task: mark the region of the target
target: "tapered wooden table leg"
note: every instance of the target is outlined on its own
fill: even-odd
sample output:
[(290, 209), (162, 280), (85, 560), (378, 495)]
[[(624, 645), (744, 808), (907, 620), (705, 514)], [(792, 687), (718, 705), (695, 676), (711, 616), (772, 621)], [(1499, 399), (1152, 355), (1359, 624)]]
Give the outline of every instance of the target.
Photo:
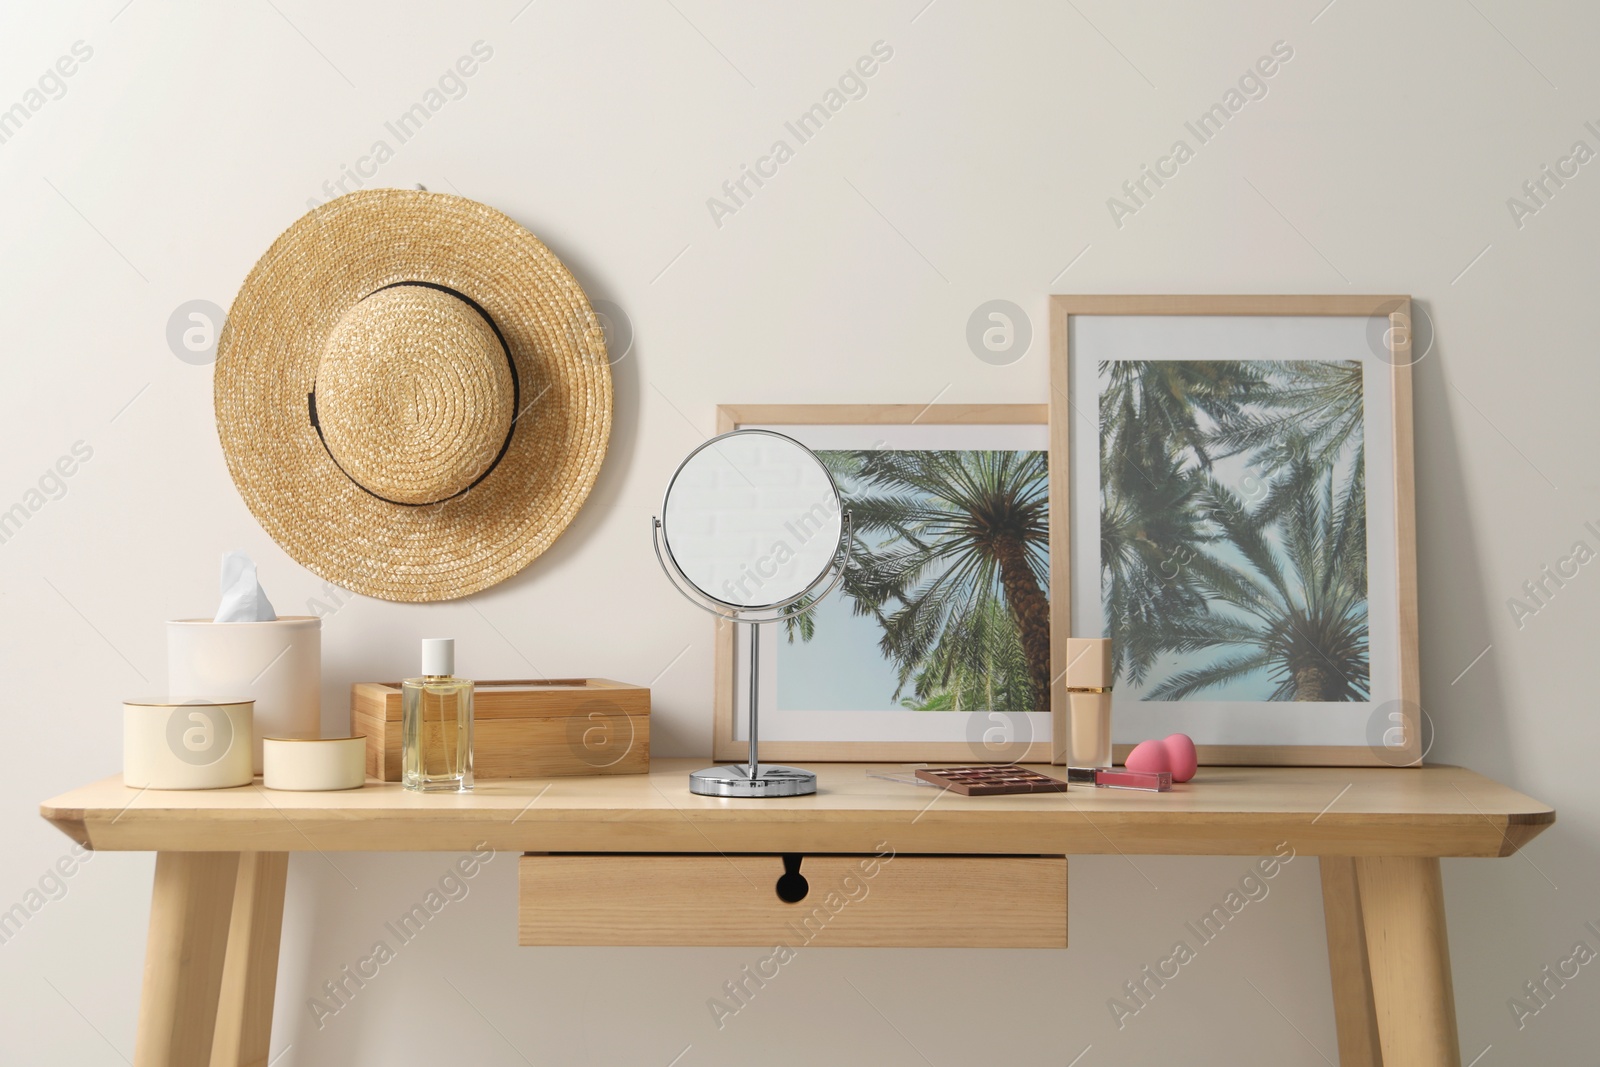
[(210, 1060), (211, 1067), (267, 1067), (269, 1056), (272, 1018), (288, 862), (288, 853), (244, 853), (240, 855)]
[(1357, 858), (1355, 866), (1383, 1062), (1391, 1067), (1461, 1067), (1439, 860), (1435, 858), (1385, 856)]
[(222, 978), (239, 856), (236, 852), (159, 852), (157, 857), (134, 1061), (136, 1067), (206, 1067), (210, 1060), (218, 994)]
[(1354, 859), (1325, 856), (1320, 859), (1323, 901), (1340, 1061), (1341, 1067), (1382, 1067), (1383, 1062), (1374, 1004), (1365, 932)]

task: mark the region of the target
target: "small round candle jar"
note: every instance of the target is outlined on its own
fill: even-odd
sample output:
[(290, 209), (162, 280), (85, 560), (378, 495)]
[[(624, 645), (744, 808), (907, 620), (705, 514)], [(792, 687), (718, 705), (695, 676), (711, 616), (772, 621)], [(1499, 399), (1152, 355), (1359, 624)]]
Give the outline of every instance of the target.
[(359, 788), (364, 785), (366, 750), (365, 735), (342, 738), (317, 738), (271, 737), (263, 738), (264, 786), (271, 789), (294, 791), (327, 791)]

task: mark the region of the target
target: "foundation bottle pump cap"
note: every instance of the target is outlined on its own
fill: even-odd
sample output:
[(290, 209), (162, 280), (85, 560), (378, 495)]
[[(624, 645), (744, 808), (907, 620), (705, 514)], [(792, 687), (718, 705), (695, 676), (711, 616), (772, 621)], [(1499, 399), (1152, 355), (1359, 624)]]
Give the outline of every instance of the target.
[(426, 677), (449, 677), (454, 675), (455, 663), (454, 638), (426, 638), (421, 641), (422, 659), (422, 675)]

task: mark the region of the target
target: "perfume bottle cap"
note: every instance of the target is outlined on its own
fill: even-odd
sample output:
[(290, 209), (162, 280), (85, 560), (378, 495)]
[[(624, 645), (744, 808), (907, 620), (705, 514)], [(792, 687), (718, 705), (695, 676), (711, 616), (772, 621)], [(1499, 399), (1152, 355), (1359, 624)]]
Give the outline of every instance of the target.
[(455, 671), (454, 654), (454, 639), (446, 638), (424, 638), (422, 642), (422, 675), (427, 676), (453, 676)]
[(1110, 688), (1113, 684), (1112, 655), (1111, 641), (1107, 638), (1069, 638), (1067, 644), (1067, 664), (1065, 678), (1067, 688)]

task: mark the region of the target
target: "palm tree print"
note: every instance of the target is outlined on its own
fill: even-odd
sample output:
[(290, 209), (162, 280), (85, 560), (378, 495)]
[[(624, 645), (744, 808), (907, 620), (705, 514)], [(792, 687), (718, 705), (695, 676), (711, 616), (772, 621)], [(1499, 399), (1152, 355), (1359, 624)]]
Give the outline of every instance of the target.
[(1226, 699), (1343, 702), (1369, 699), (1363, 367), (1354, 361), (1120, 361), (1100, 364), (1101, 590), (1119, 681), (1132, 682), (1145, 700)]
[[(1035, 711), (1049, 708), (1048, 489), (1046, 454), (1041, 451), (981, 451), (850, 450), (818, 452), (834, 474), (851, 515), (854, 542), (842, 589), (855, 614), (875, 619), (880, 633), (879, 651), (894, 667), (898, 683), (893, 699), (905, 707), (927, 710)], [(809, 641), (815, 632), (798, 625), (787, 629), (788, 640)]]
[[(1256, 407), (1233, 412), (1219, 419), (1218, 430), (1208, 438), (1221, 456), (1250, 454), (1255, 464), (1285, 471), (1301, 458), (1311, 461), (1316, 478), (1329, 476), (1339, 459), (1351, 450), (1355, 469), (1364, 470), (1364, 366), (1358, 361), (1305, 361), (1274, 362), (1266, 365), (1280, 386)], [(1286, 479), (1278, 483), (1280, 491), (1262, 503), (1261, 519), (1275, 519), (1295, 497), (1296, 484)]]
[(987, 598), (982, 609), (962, 620), (961, 629), (940, 645), (940, 649), (914, 676), (914, 696), (902, 699), (901, 706), (915, 710), (1011, 710), (1035, 708), (1034, 679), (1024, 652), (1017, 623), (1001, 598)]

